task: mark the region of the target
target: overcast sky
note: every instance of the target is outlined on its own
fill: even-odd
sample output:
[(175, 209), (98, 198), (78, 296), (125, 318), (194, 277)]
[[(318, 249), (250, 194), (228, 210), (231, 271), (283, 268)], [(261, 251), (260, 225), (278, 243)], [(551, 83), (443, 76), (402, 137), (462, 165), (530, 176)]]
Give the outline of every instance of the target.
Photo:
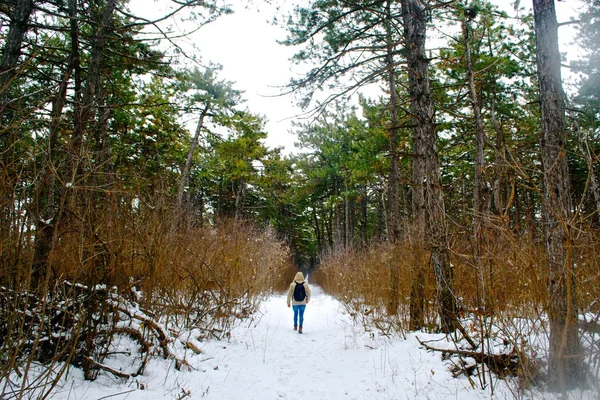
[(232, 81), (236, 82), (235, 88), (246, 91), (244, 96), (247, 100), (247, 105), (251, 112), (263, 115), (268, 119), (266, 128), (269, 135), (266, 144), (270, 147), (284, 146), (292, 152), (294, 137), (288, 132), (291, 128), (291, 119), (302, 111), (295, 106), (290, 96), (278, 96), (281, 92), (281, 87), (287, 83), (292, 75), (291, 65), (289, 60), (293, 53), (293, 49), (280, 45), (275, 41), (285, 39), (286, 31), (269, 23), (275, 12), (274, 6), (261, 6), (262, 12), (255, 7), (248, 9), (237, 5), (234, 14), (226, 15), (199, 30), (194, 36), (197, 45), (201, 50), (203, 60), (215, 62), (223, 66), (220, 76)]
[[(247, 2), (234, 0), (234, 14), (221, 16), (215, 21), (201, 28), (187, 40), (194, 43), (204, 63), (211, 62), (221, 64), (224, 68), (219, 74), (220, 78), (235, 82), (234, 88), (245, 92), (246, 105), (251, 112), (263, 115), (267, 120), (266, 130), (269, 134), (266, 144), (270, 147), (285, 147), (288, 153), (295, 151), (293, 144), (295, 137), (290, 133), (292, 120), (302, 112), (294, 103), (290, 96), (277, 96), (280, 92), (279, 87), (286, 84), (292, 76), (292, 68), (289, 60), (295, 50), (279, 45), (276, 41), (286, 38), (285, 30), (270, 23), (276, 12), (276, 6), (289, 9), (299, 0), (273, 0), (274, 5), (263, 5), (261, 0), (255, 0), (253, 5), (247, 8), (242, 5)], [(570, 0), (556, 3), (559, 23), (568, 20), (582, 5), (585, 0)], [(147, 0), (132, 0), (131, 7), (138, 15), (160, 15), (160, 0), (151, 3)], [(572, 29), (564, 27), (559, 31), (562, 43), (560, 51), (566, 51), (568, 42), (572, 41)], [(495, 0), (504, 7), (510, 9), (511, 0)], [(521, 0), (522, 5), (531, 7), (531, 0)]]

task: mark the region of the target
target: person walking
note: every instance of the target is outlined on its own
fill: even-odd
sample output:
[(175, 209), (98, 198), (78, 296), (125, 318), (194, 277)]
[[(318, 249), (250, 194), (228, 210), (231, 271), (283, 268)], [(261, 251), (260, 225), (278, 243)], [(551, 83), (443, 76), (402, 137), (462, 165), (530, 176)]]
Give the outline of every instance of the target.
[(287, 305), (288, 307), (292, 306), (294, 313), (294, 322), (293, 329), (298, 331), (299, 335), (303, 333), (304, 312), (307, 304), (309, 303), (311, 294), (308, 283), (304, 280), (304, 276), (302, 272), (298, 272), (295, 276), (294, 280), (290, 285), (287, 297)]

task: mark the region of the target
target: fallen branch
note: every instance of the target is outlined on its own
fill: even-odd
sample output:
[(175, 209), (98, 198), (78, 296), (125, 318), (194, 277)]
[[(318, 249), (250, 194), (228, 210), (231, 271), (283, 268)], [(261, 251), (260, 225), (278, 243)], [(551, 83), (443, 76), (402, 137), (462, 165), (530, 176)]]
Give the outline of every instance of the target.
[(518, 376), (523, 370), (520, 356), (516, 353), (514, 351), (508, 354), (503, 353), (499, 354), (489, 354), (480, 352), (455, 349), (440, 349), (428, 345), (417, 337), (418, 342), (428, 350), (433, 351), (442, 352), (443, 355), (458, 355), (462, 357), (471, 357), (479, 363), (483, 363), (487, 365), (489, 369), (495, 373), (500, 377), (511, 376)]
[(182, 364), (192, 369), (192, 367), (186, 359), (181, 359), (171, 352), (168, 345), (171, 340), (170, 336), (165, 332), (164, 328), (152, 319), (144, 314), (138, 312), (130, 313), (126, 308), (119, 307), (119, 311), (130, 316), (130, 318), (139, 320), (153, 331), (157, 337), (165, 359), (169, 358), (176, 361), (176, 369), (180, 369)]
[(98, 400), (108, 399), (109, 398), (114, 397), (131, 393), (137, 390), (135, 389), (131, 389), (133, 390), (130, 390), (113, 394), (102, 397), (97, 399)]
[(84, 357), (97, 368), (110, 373), (118, 377), (123, 378), (127, 378), (131, 377), (131, 375), (114, 369), (98, 362), (89, 357)]

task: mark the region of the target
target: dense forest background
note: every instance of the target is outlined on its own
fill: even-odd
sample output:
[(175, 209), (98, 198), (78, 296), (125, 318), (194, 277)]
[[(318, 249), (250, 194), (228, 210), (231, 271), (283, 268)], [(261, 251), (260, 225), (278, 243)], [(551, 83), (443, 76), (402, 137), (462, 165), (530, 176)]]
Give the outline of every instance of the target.
[[(24, 396), (28, 386), (14, 387), (9, 378), (15, 369), (26, 375), (30, 363), (82, 367), (88, 380), (99, 374), (112, 335), (125, 333), (146, 344), (153, 340), (163, 344), (168, 333), (152, 321), (199, 326), (207, 337), (222, 337), (234, 320), (248, 315), (269, 291), (282, 289), (292, 267), (311, 272), (311, 280), (344, 300), (350, 310), (385, 333), (424, 329), (447, 332), (468, 340), (473, 350), (485, 354), (485, 335), (524, 317), (549, 335), (545, 367), (537, 366), (522, 331), (511, 339), (523, 362), (519, 373), (554, 390), (598, 384), (598, 371), (589, 367), (600, 352), (595, 335), (600, 308), (600, 273), (599, 100), (600, 1), (588, 1), (575, 21), (562, 21), (576, 27), (581, 59), (561, 67), (554, 0), (534, 0), (532, 11), (517, 1), (510, 13), (487, 1), (347, 0), (315, 0), (278, 19), (289, 31), (281, 43), (297, 50), (292, 62), (307, 71), (287, 86), (314, 117), (294, 124), (299, 152), (293, 155), (265, 147), (265, 120), (244, 103), (243, 93), (219, 75), (220, 70), (180, 47), (173, 32), (160, 29), (160, 22), (175, 15), (198, 29), (231, 10), (219, 1), (171, 0), (171, 11), (153, 22), (135, 15), (125, 0), (2, 0), (0, 6), (0, 351), (3, 392)], [(150, 332), (121, 328), (126, 302), (142, 307)], [(560, 72), (565, 66), (579, 75), (565, 93)], [(358, 95), (375, 84), (381, 96)], [(323, 89), (328, 94), (318, 102), (312, 98)], [(170, 358), (169, 347), (157, 345)]]

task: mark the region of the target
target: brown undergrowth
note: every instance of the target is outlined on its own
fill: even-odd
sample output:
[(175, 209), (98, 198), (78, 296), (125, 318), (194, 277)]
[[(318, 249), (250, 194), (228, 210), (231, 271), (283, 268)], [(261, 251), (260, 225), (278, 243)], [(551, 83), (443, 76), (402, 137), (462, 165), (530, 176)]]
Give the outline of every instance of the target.
[[(177, 367), (185, 366), (185, 351), (199, 352), (197, 343), (210, 338), (227, 338), (232, 325), (251, 314), (266, 296), (285, 287), (289, 278), (290, 260), (286, 247), (272, 232), (249, 223), (222, 220), (210, 225), (174, 230), (167, 213), (153, 212), (123, 215), (109, 209), (104, 218), (92, 218), (65, 214), (65, 220), (56, 233), (47, 268), (41, 272), (32, 268), (33, 246), (21, 245), (19, 258), (10, 258), (4, 252), (0, 269), (0, 383), (1, 398), (44, 397), (50, 393), (70, 366), (82, 367), (86, 379), (94, 379), (102, 371), (121, 377), (134, 376), (143, 372), (148, 357), (159, 356), (174, 360)], [(134, 360), (131, 371), (115, 371), (108, 362), (115, 355), (114, 346), (125, 337), (139, 349), (129, 356)], [(4, 249), (13, 248), (11, 243), (4, 242)]]
[[(461, 339), (460, 333), (453, 337), (456, 342), (456, 355), (481, 354), (477, 359), (482, 360), (494, 352), (514, 358), (518, 361), (505, 371), (496, 375), (519, 375), (522, 387), (543, 381), (548, 333), (546, 276), (547, 272), (543, 245), (537, 241), (502, 229), (489, 229), (484, 235), (477, 249), (466, 235), (455, 235), (450, 244), (458, 316), (467, 332), (478, 346), (474, 349)], [(369, 331), (378, 331), (383, 334), (404, 333), (409, 329), (409, 317), (412, 275), (419, 262), (426, 264), (425, 295), (425, 331), (438, 332), (438, 322), (435, 295), (435, 281), (426, 250), (415, 250), (409, 243), (399, 243), (394, 246), (387, 244), (374, 245), (367, 249), (343, 252), (324, 257), (318, 269), (311, 276), (312, 280), (341, 301), (351, 315)], [(600, 242), (594, 232), (579, 232), (572, 250), (577, 285), (577, 299), (580, 317), (580, 335), (587, 364), (591, 382), (598, 382), (598, 363), (600, 359), (600, 332), (598, 318), (600, 314)], [(488, 370), (483, 366), (478, 375), (481, 385), (486, 387), (492, 385)], [(394, 291), (391, 269), (397, 268), (398, 282)], [(394, 304), (393, 297), (397, 299), (398, 309), (390, 309), (390, 304)], [(463, 368), (465, 374), (472, 373)]]

